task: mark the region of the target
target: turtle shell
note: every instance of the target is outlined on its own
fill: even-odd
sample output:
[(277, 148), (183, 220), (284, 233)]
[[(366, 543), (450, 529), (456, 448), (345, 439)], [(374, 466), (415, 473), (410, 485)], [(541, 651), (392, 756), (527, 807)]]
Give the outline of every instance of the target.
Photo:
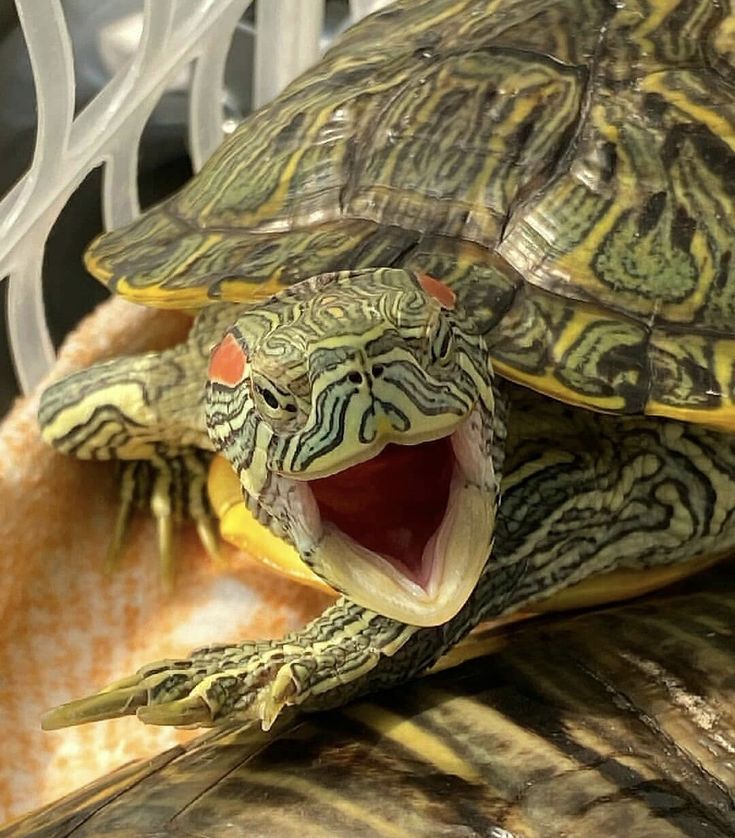
[(663, 415), (732, 428), (735, 424), (735, 265), (731, 255), (735, 234), (735, 14), (729, 4), (702, 0), (474, 0), (404, 0), (354, 26), (314, 69), (297, 79), (272, 103), (246, 119), (183, 190), (124, 229), (100, 236), (88, 253), (88, 267), (114, 291), (132, 300), (156, 306), (190, 308), (216, 301), (258, 299), (318, 273), (375, 266), (398, 266), (435, 275), (450, 284), (485, 333), (494, 368), (507, 377), (562, 400), (606, 411)]

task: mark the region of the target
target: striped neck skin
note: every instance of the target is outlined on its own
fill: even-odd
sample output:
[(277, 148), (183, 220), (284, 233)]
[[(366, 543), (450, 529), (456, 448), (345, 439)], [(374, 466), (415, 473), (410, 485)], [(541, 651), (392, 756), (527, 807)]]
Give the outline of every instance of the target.
[(462, 329), (464, 314), (451, 289), (435, 279), (395, 268), (321, 275), (298, 284), (243, 314), (211, 353), (207, 394), (207, 419), (210, 438), (238, 471), (245, 501), (258, 520), (295, 547), (303, 560), (325, 581), (362, 606), (412, 625), (439, 625), (455, 615), (474, 588), (490, 553), (496, 501), (496, 482), (491, 455), (494, 404), (486, 350), (482, 339)]

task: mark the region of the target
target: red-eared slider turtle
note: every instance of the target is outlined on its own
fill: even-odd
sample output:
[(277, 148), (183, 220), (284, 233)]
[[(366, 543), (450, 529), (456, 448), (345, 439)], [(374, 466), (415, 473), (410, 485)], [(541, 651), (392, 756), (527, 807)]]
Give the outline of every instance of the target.
[(431, 664), (481, 620), (517, 611), (592, 577), (601, 581), (591, 598), (619, 596), (614, 571), (639, 570), (638, 590), (715, 560), (735, 545), (735, 269), (731, 255), (735, 207), (735, 13), (713, 0), (405, 0), (353, 27), (316, 67), (240, 126), (185, 189), (129, 226), (101, 236), (89, 249), (88, 268), (114, 292), (147, 305), (200, 310), (187, 343), (165, 352), (109, 361), (55, 383), (43, 395), (39, 417), (47, 441), (79, 457), (128, 460), (125, 501), (147, 484), (167, 553), (172, 509), (187, 505), (208, 540), (202, 484), (209, 453), (218, 450), (234, 465), (249, 511), (343, 597), (316, 621), (286, 639), (209, 647), (186, 659), (156, 663), (97, 694), (50, 713), (47, 727), (131, 713), (152, 724), (210, 724), (229, 717), (255, 718), (268, 727), (285, 705), (324, 706), (410, 677)]

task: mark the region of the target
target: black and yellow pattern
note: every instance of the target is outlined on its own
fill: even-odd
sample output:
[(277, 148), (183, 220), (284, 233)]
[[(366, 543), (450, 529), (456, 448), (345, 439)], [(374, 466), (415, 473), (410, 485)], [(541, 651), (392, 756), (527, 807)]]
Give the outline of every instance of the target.
[(491, 357), (501, 374), (562, 400), (604, 411), (663, 415), (732, 429), (735, 425), (735, 268), (731, 254), (735, 233), (735, 15), (729, 5), (706, 0), (639, 0), (619, 6), (604, 0), (405, 0), (353, 27), (314, 69), (295, 81), (279, 98), (246, 120), (185, 190), (125, 229), (102, 236), (89, 250), (89, 269), (119, 294), (146, 304), (185, 308), (219, 300), (255, 300), (319, 273), (369, 267), (407, 267), (444, 278), (469, 274), (471, 290), (460, 282), (457, 292), (485, 298), (479, 327), (487, 336)]

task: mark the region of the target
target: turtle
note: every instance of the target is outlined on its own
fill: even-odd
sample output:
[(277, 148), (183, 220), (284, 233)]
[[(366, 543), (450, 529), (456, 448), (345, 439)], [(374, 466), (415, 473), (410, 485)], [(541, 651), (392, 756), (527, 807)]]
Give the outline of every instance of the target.
[(313, 622), (282, 639), (209, 646), (181, 659), (150, 664), (92, 696), (72, 701), (46, 714), (47, 728), (135, 713), (145, 723), (206, 726), (238, 718), (269, 728), (287, 708), (313, 710), (341, 704), (358, 695), (408, 680), (429, 667), (480, 622), (539, 608), (597, 603), (647, 590), (719, 560), (735, 547), (735, 262), (735, 11), (709, 0), (401, 0), (350, 28), (317, 64), (239, 126), (184, 188), (128, 225), (98, 236), (86, 253), (87, 269), (114, 293), (144, 305), (197, 312), (187, 341), (162, 352), (112, 359), (53, 383), (42, 393), (38, 415), (44, 439), (64, 453), (123, 462), (121, 523), (112, 539), (115, 553), (134, 497), (150, 498), (167, 561), (175, 511), (189, 511), (210, 548), (214, 539), (205, 483), (214, 453), (230, 463), (251, 518), (341, 596)]

